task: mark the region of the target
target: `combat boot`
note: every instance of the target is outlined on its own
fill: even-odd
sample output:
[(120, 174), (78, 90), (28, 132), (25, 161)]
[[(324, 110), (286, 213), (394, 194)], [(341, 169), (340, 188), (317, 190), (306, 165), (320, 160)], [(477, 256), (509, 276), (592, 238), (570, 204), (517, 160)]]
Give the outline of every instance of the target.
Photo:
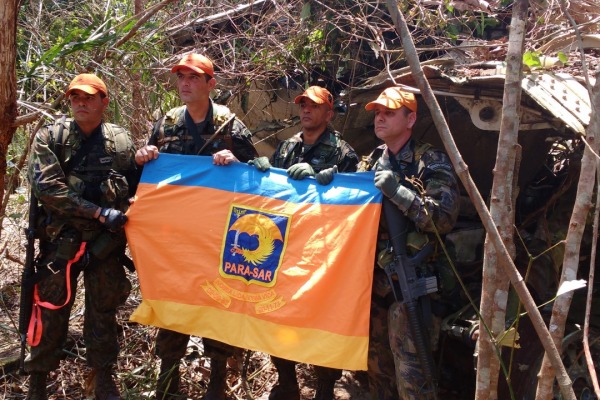
[(114, 380), (113, 376), (113, 372), (111, 367), (104, 367), (95, 369), (95, 400), (121, 400), (120, 393), (118, 388)]
[(26, 400), (48, 400), (48, 397), (46, 387), (47, 373), (43, 372), (34, 372), (30, 374), (30, 379), (29, 388)]
[(317, 386), (315, 395), (313, 399), (316, 400), (331, 400), (335, 399), (334, 394), (335, 379), (327, 378), (319, 378), (317, 381)]
[(156, 400), (172, 400), (180, 398), (181, 394), (179, 391), (180, 380), (179, 359), (175, 360), (169, 360), (163, 359), (161, 362), (161, 369), (158, 376), (156, 392)]
[(227, 398), (226, 393), (227, 387), (226, 376), (227, 368), (227, 364), (226, 359), (219, 359), (211, 358), (211, 368), (210, 379), (206, 394), (203, 398), (205, 400), (223, 400)]
[(297, 381), (295, 367), (295, 363), (287, 360), (272, 358), (278, 372), (278, 381), (271, 391), (268, 400), (300, 400), (300, 394)]

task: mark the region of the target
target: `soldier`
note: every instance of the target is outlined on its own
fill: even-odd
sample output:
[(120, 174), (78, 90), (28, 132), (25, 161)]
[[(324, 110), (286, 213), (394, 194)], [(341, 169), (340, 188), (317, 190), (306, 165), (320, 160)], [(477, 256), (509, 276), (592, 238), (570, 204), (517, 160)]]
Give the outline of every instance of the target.
[[(294, 102), (300, 105), (300, 122), (303, 130), (291, 138), (279, 144), (270, 161), (267, 157), (259, 157), (251, 162), (258, 170), (265, 171), (272, 166), (280, 168), (287, 168), (287, 172), (290, 177), (297, 180), (310, 176), (314, 176), (319, 184), (326, 185), (332, 182), (335, 172), (355, 172), (359, 160), (353, 148), (341, 138), (340, 133), (334, 130), (329, 124), (334, 115), (333, 106), (333, 97), (327, 89), (317, 86), (311, 86), (302, 94), (296, 97)], [(299, 400), (300, 396), (295, 369), (296, 362), (272, 356), (271, 358), (278, 372), (278, 382), (270, 393), (269, 400)], [(315, 370), (318, 378), (317, 389), (314, 399), (329, 400), (334, 399), (334, 389), (335, 381), (341, 377), (342, 370), (316, 366)]]
[[(423, 143), (417, 143), (412, 137), (412, 129), (416, 121), (417, 102), (413, 94), (392, 87), (384, 90), (376, 100), (367, 104), (365, 108), (375, 112), (374, 124), (376, 136), (385, 142), (362, 161), (359, 167), (360, 171), (375, 170), (374, 185), (400, 209), (412, 223), (407, 245), (418, 248), (420, 244), (437, 238), (432, 234), (436, 229), (441, 235), (449, 232), (456, 221), (459, 209), (459, 192), (457, 180), (450, 161), (446, 154)], [(428, 382), (422, 371), (404, 306), (394, 301), (386, 273), (380, 268), (375, 268), (372, 296), (370, 330), (368, 372), (371, 397), (378, 400), (399, 399), (421, 399), (427, 396), (419, 391)], [(380, 266), (385, 266), (390, 253), (389, 236), (384, 224), (380, 224), (379, 241), (378, 245)], [(432, 342), (437, 337), (433, 333)]]
[[(135, 157), (136, 163), (141, 166), (159, 156), (159, 152), (190, 155), (203, 155), (212, 156), (214, 165), (226, 165), (236, 161), (247, 162), (257, 156), (249, 130), (227, 107), (213, 103), (209, 96), (216, 84), (212, 60), (200, 54), (189, 54), (181, 58), (178, 64), (172, 67), (171, 72), (177, 74), (177, 86), (180, 98), (186, 104), (171, 110), (155, 124), (148, 144), (137, 151)], [(156, 340), (156, 353), (161, 360), (161, 367), (157, 383), (156, 396), (157, 400), (180, 398), (179, 388), (180, 378), (179, 368), (180, 360), (185, 354), (190, 335), (160, 328)], [(242, 350), (209, 338), (203, 338), (205, 355), (211, 359), (211, 368), (210, 381), (204, 400), (222, 400), (226, 398), (226, 372), (227, 358)]]
[(109, 103), (108, 91), (103, 81), (93, 74), (81, 74), (74, 78), (66, 92), (74, 118), (65, 119), (41, 129), (33, 142), (28, 174), (33, 193), (41, 205), (39, 223), (37, 227), (40, 251), (36, 259), (36, 280), (34, 316), (30, 330), (40, 334), (39, 343), (32, 343), (31, 352), (25, 363), (25, 370), (31, 374), (28, 400), (47, 400), (46, 382), (48, 372), (57, 368), (65, 353), (61, 350), (66, 342), (70, 314), (76, 294), (78, 274), (83, 271), (85, 294), (85, 305), (83, 335), (86, 348), (86, 358), (95, 375), (95, 399), (112, 400), (121, 398), (112, 374), (119, 350), (116, 310), (128, 297), (131, 287), (123, 268), (126, 241), (123, 229), (127, 219), (124, 214), (137, 185), (137, 173), (134, 161), (134, 146), (128, 131), (116, 125), (104, 122), (102, 118)]

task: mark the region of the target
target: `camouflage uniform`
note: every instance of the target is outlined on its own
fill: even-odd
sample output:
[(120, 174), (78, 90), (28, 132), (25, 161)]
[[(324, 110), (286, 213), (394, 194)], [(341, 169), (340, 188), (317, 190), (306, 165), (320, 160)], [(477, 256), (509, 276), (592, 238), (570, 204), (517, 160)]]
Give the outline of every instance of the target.
[[(194, 124), (186, 110), (186, 105), (171, 110), (155, 124), (148, 145), (158, 146), (159, 152), (175, 154), (192, 155), (210, 155), (227, 148), (242, 162), (246, 162), (256, 157), (257, 153), (251, 139), (251, 133), (247, 128), (227, 107), (212, 102), (204, 122), (198, 124)], [(167, 364), (178, 363), (185, 355), (190, 335), (160, 328), (157, 335), (156, 342), (156, 353)], [(205, 355), (213, 360), (225, 361), (229, 357), (235, 354), (239, 349), (212, 339), (203, 338)], [(206, 142), (222, 125), (223, 127), (216, 137), (198, 154)], [(190, 132), (190, 123), (196, 125), (196, 132)]]
[[(396, 157), (391, 158), (385, 145), (379, 147), (359, 165), (359, 171), (376, 170), (391, 170), (395, 172), (398, 180), (416, 195), (407, 208), (401, 210), (413, 224), (407, 243), (409, 247), (428, 240), (438, 241), (432, 234), (434, 224), (440, 234), (445, 234), (451, 230), (458, 215), (459, 188), (451, 163), (446, 154), (425, 144), (417, 144), (412, 138), (400, 151)], [(386, 274), (381, 268), (375, 268), (371, 307), (368, 371), (371, 395), (373, 399), (384, 400), (424, 398), (418, 392), (426, 381), (423, 375), (407, 320), (404, 305), (395, 302)], [(388, 234), (383, 221), (380, 225), (378, 248), (384, 255), (389, 247)], [(401, 179), (405, 176), (418, 178), (425, 192), (422, 196), (408, 180)], [(428, 265), (422, 267), (434, 274), (436, 266)], [(436, 329), (432, 329), (430, 340), (436, 341), (437, 334)], [(450, 291), (454, 288), (442, 287), (441, 292)]]
[[(83, 333), (88, 364), (94, 368), (107, 368), (115, 363), (119, 349), (116, 310), (127, 299), (131, 286), (123, 268), (123, 258), (126, 242), (124, 232), (109, 232), (94, 216), (100, 206), (126, 211), (128, 200), (135, 192), (137, 184), (137, 173), (134, 159), (135, 149), (128, 131), (113, 124), (103, 123), (87, 138), (81, 134), (77, 125), (71, 118), (62, 122), (42, 128), (35, 137), (29, 162), (29, 179), (34, 193), (41, 205), (37, 236), (40, 240), (40, 252), (36, 260), (36, 268), (39, 276), (38, 289), (40, 300), (61, 306), (67, 299), (66, 264), (75, 254), (82, 242), (87, 242), (85, 261), (81, 261), (71, 270), (70, 281), (72, 292), (69, 301), (64, 307), (54, 310), (41, 307), (42, 335), (39, 345), (33, 347), (25, 365), (27, 372), (47, 372), (58, 367), (60, 361), (65, 355), (62, 350), (67, 338), (69, 317), (76, 295), (77, 277), (83, 269), (85, 293), (85, 305)], [(83, 157), (76, 155), (80, 151), (85, 152)]]
[(295, 164), (306, 162), (310, 164), (317, 173), (325, 169), (338, 165), (338, 172), (355, 172), (358, 164), (358, 158), (354, 150), (348, 143), (341, 139), (340, 133), (328, 128), (313, 145), (305, 145), (303, 141), (302, 131), (289, 139), (280, 143), (272, 157), (271, 162), (272, 166), (279, 168), (288, 168)]
[[(271, 162), (274, 167), (287, 169), (295, 164), (306, 162), (310, 164), (316, 173), (333, 166), (338, 165), (338, 172), (355, 172), (359, 161), (358, 157), (353, 149), (348, 143), (341, 139), (341, 135), (338, 132), (328, 128), (318, 139), (313, 145), (304, 145), (303, 140), (302, 131), (289, 139), (280, 143), (272, 157)], [(319, 366), (315, 366), (315, 372), (318, 378), (335, 381), (341, 377), (342, 370)], [(292, 372), (296, 362), (272, 356), (271, 357), (272, 361), (279, 371), (286, 369)]]
[[(257, 153), (251, 139), (251, 133), (243, 123), (225, 106), (216, 104), (212, 102), (207, 116), (203, 122), (195, 124), (187, 112), (186, 106), (177, 107), (171, 110), (162, 118), (158, 120), (154, 127), (148, 145), (156, 145), (161, 153), (165, 153), (189, 155), (211, 155), (223, 149), (228, 149), (242, 162), (246, 162), (256, 157)], [(199, 153), (199, 151), (220, 126), (225, 125), (216, 137)], [(196, 132), (191, 132), (192, 125), (195, 125)]]

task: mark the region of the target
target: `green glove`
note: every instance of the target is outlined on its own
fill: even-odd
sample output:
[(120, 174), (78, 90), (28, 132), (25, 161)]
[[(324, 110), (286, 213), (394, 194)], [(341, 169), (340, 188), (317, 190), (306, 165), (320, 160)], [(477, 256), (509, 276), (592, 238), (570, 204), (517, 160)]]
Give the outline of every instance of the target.
[(254, 165), (259, 171), (264, 172), (270, 169), (271, 165), (269, 161), (269, 158), (265, 156), (262, 156), (248, 161), (249, 166), (250, 165)]
[(299, 163), (293, 165), (287, 169), (287, 172), (290, 177), (295, 180), (301, 180), (308, 176), (314, 176), (315, 172), (313, 168), (307, 163)]
[(327, 168), (317, 173), (315, 177), (318, 183), (322, 185), (327, 185), (332, 182), (334, 178), (334, 174), (338, 172), (338, 168), (337, 165), (334, 166), (330, 168)]
[(403, 211), (407, 211), (417, 195), (407, 188), (398, 183), (394, 174), (393, 171), (387, 170), (379, 170), (375, 172), (374, 184), (379, 190)]
[(386, 197), (391, 198), (395, 195), (399, 185), (394, 174), (392, 170), (377, 170), (375, 173), (374, 184)]

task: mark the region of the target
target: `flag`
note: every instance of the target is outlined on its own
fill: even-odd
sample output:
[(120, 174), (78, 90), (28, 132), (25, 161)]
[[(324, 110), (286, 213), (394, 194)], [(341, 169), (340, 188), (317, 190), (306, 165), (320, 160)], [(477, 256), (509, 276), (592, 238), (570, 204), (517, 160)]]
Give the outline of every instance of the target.
[(131, 317), (133, 321), (221, 341), (236, 346), (296, 361), (349, 370), (367, 370), (370, 298), (377, 232), (381, 207), (381, 193), (373, 186), (373, 173), (336, 174), (331, 185), (318, 185), (313, 177), (298, 181), (290, 179), (285, 170), (273, 168), (263, 173), (241, 162), (219, 167), (212, 164), (211, 157), (162, 154), (158, 159), (145, 165), (134, 203), (129, 210), (126, 234), (139, 277), (142, 301)]

